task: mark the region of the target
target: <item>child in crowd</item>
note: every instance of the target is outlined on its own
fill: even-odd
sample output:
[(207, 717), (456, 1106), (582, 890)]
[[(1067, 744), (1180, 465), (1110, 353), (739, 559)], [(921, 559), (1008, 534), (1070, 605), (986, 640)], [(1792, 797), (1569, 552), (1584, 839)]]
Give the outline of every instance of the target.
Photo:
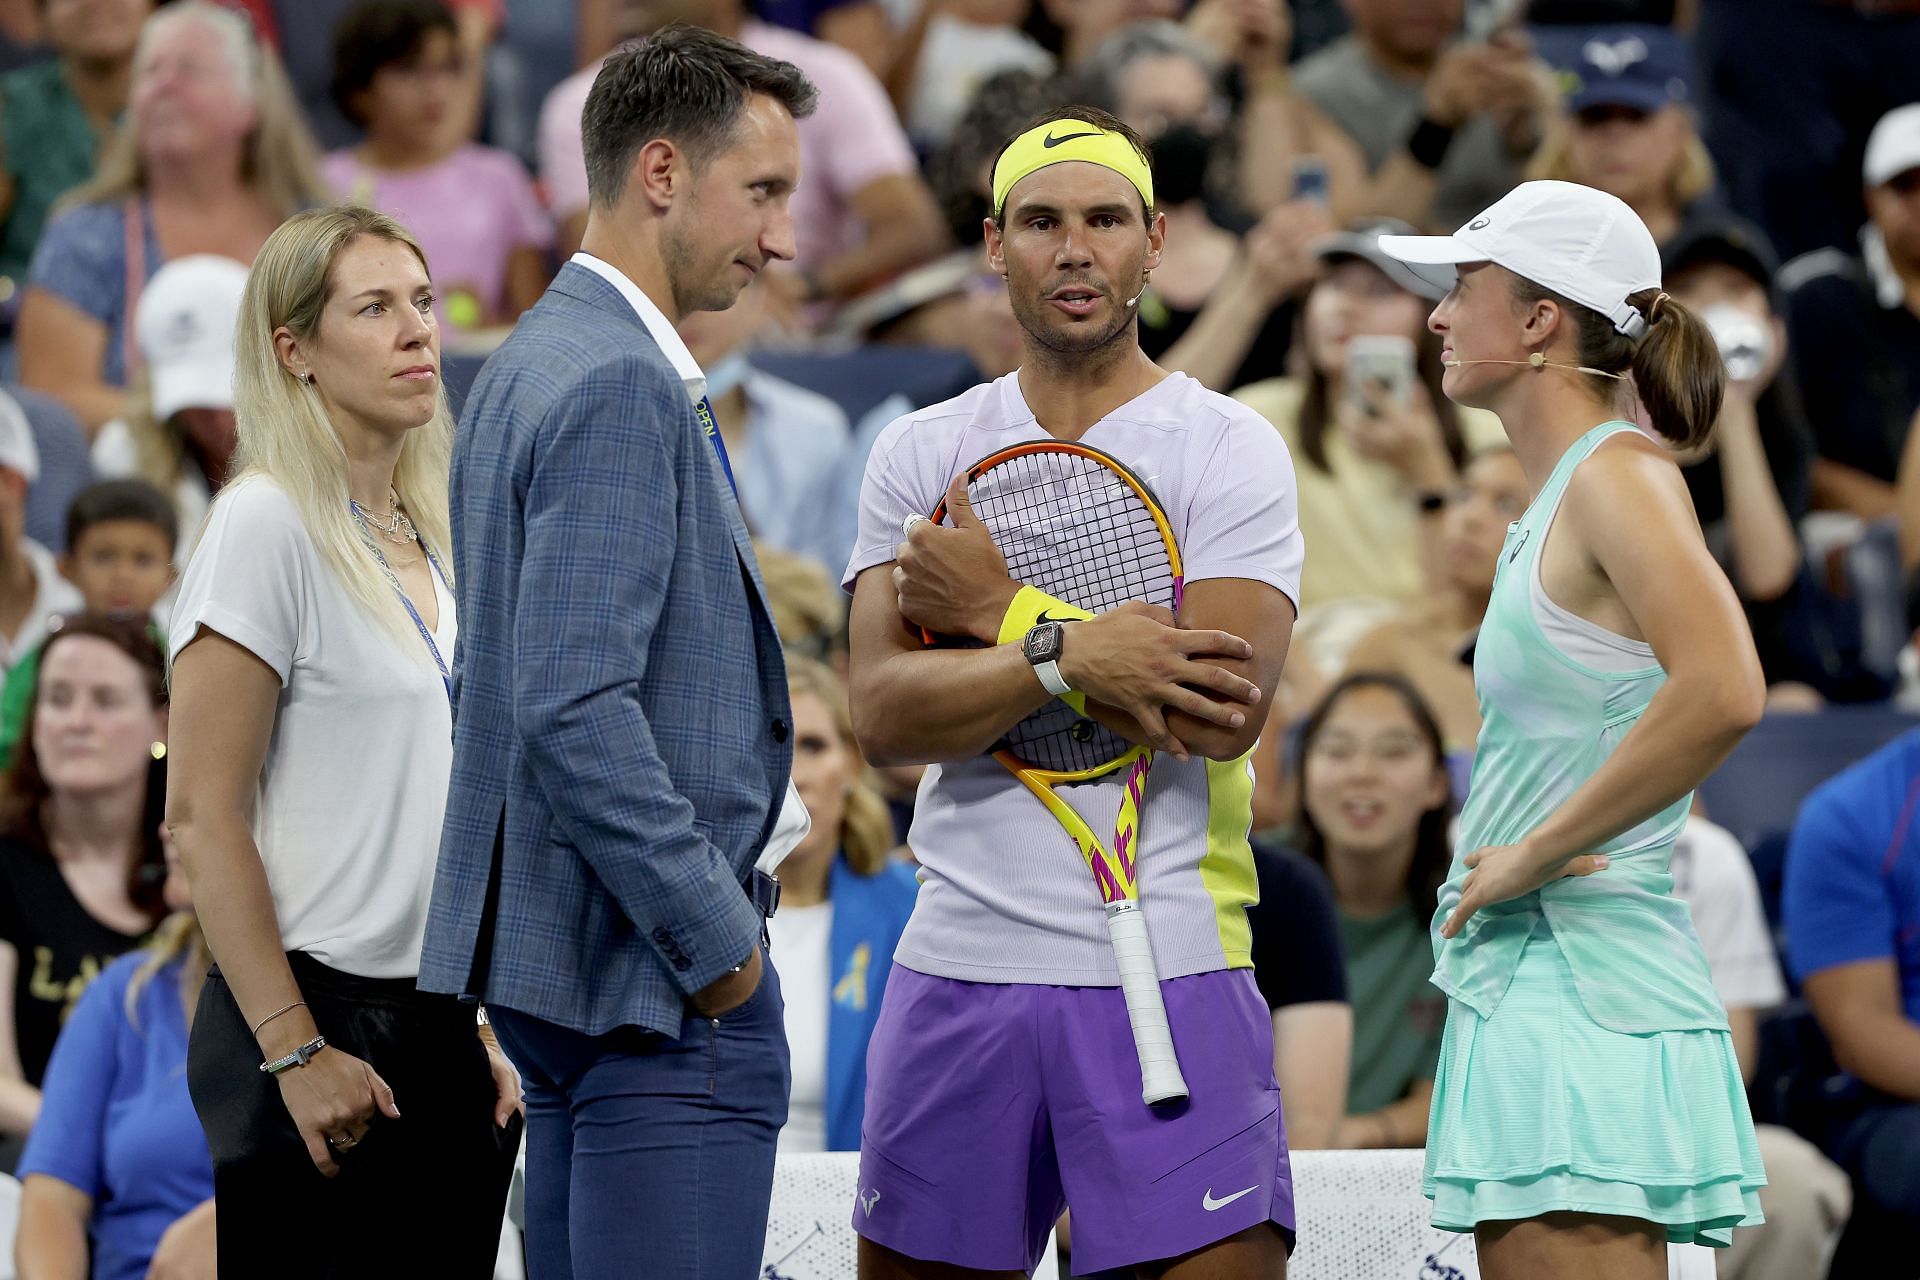
[[(59, 559), (60, 574), (80, 592), (86, 611), (122, 617), (153, 616), (178, 575), (172, 559), (178, 536), (177, 517), (172, 503), (152, 485), (134, 479), (98, 483), (80, 492), (69, 509), (67, 525), (68, 551)], [(33, 697), (43, 644), (37, 644), (19, 657), (0, 686), (0, 769), (10, 764)], [(157, 618), (152, 628), (156, 642), (164, 644), (164, 631)]]

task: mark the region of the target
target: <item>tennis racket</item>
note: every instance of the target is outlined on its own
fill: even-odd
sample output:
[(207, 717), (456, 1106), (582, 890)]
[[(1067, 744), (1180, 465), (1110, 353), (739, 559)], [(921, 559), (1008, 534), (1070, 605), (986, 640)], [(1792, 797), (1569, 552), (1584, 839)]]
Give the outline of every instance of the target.
[[(1179, 611), (1183, 584), (1180, 553), (1162, 509), (1144, 483), (1116, 459), (1084, 444), (1044, 440), (1012, 446), (984, 457), (967, 470), (967, 489), (972, 508), (1004, 557), (1012, 579), (1094, 614), (1137, 600)], [(1044, 806), (1081, 852), (1101, 897), (1142, 1074), (1144, 1100), (1149, 1106), (1186, 1099), (1188, 1092), (1173, 1045), (1137, 887), (1140, 815), (1154, 756), (1056, 698), (1009, 730), (993, 754)], [(1125, 783), (1111, 846), (1104, 845), (1058, 790), (1117, 774)], [(944, 498), (930, 517), (937, 524), (947, 515)]]

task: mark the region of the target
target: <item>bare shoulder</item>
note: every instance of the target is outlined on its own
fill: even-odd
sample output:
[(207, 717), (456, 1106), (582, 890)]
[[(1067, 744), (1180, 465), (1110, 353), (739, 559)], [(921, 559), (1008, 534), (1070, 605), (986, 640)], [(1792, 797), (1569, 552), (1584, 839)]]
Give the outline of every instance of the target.
[(1622, 433), (1606, 440), (1573, 471), (1562, 503), (1567, 514), (1589, 537), (1611, 529), (1629, 537), (1654, 531), (1669, 535), (1682, 526), (1699, 532), (1686, 482), (1672, 456), (1662, 444), (1639, 433)]

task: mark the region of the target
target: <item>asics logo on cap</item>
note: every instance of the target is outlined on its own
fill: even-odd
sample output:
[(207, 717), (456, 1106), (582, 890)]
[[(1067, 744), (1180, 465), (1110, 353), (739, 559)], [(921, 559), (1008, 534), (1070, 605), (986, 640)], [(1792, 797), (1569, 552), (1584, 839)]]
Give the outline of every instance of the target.
[(1050, 131), (1043, 139), (1042, 146), (1049, 149), (1072, 140), (1100, 136), (1099, 130), (1058, 136), (1053, 135)]
[(1490, 219), (1486, 217), (1480, 217), (1475, 219), (1468, 224), (1466, 229), (1470, 231), (1475, 230), (1483, 229), (1490, 225)]

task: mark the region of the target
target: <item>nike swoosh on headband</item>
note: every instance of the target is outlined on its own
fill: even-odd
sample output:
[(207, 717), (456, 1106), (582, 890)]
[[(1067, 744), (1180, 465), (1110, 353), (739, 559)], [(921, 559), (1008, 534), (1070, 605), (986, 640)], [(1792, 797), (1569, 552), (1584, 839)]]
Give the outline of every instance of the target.
[(1100, 131), (1093, 131), (1055, 137), (1050, 131), (1043, 139), (1042, 146), (1049, 149), (1072, 140), (1100, 136)]

